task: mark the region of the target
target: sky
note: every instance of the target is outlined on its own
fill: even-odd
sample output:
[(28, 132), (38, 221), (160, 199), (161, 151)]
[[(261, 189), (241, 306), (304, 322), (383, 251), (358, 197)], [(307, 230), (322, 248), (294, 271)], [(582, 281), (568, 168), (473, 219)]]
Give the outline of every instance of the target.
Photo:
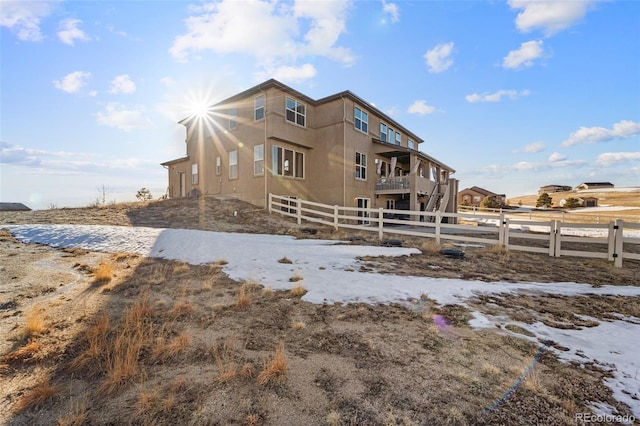
[[(420, 309), (423, 294), (440, 305), (460, 304), (470, 309), (474, 318), (468, 324), (473, 328), (488, 328), (508, 333), (507, 323), (529, 331), (535, 344), (549, 339), (568, 350), (562, 351), (549, 346), (542, 347), (555, 353), (562, 361), (581, 366), (591, 362), (612, 374), (603, 381), (612, 391), (614, 398), (628, 405), (635, 417), (640, 418), (640, 402), (635, 395), (639, 394), (637, 343), (640, 339), (640, 318), (611, 313), (619, 319), (613, 321), (581, 316), (582, 320), (591, 320), (598, 325), (573, 329), (554, 328), (541, 319), (532, 323), (524, 323), (502, 315), (495, 315), (494, 307), (485, 312), (477, 303), (472, 307), (467, 304), (479, 294), (499, 295), (505, 293), (513, 294), (518, 292), (569, 296), (586, 295), (613, 295), (630, 298), (640, 296), (640, 288), (631, 286), (602, 286), (595, 288), (588, 284), (566, 283), (518, 283), (471, 281), (466, 280), (409, 276), (400, 276), (360, 271), (359, 258), (366, 256), (408, 256), (420, 252), (416, 249), (342, 244), (338, 241), (296, 239), (290, 236), (213, 232), (196, 230), (80, 225), (13, 225), (6, 228), (22, 242), (46, 244), (56, 247), (79, 247), (87, 250), (117, 253), (130, 253), (183, 261), (192, 264), (203, 264), (226, 260), (222, 270), (232, 279), (242, 281), (250, 280), (275, 290), (290, 290), (294, 284), (302, 284), (308, 292), (301, 299), (313, 303), (401, 303), (412, 309)], [(591, 400), (594, 413), (613, 415), (617, 411), (605, 402)], [(292, 284), (289, 279), (294, 275), (302, 276), (303, 280)], [(283, 257), (290, 258), (292, 265), (278, 262)], [(527, 338), (523, 333), (514, 333), (518, 338)], [(589, 236), (591, 231), (586, 228), (581, 234)], [(249, 254), (245, 247), (255, 248)], [(440, 328), (443, 322), (434, 320)], [(447, 329), (440, 329), (446, 337)]]
[(634, 1), (331, 1), (230, 0), (212, 1), (0, 1), (0, 202), (22, 202), (34, 209), (87, 206), (103, 196), (109, 202), (134, 201), (137, 190), (146, 187), (155, 198), (167, 192), (167, 175), (160, 163), (185, 156), (185, 128), (176, 123), (205, 103), (212, 104), (268, 79), (275, 78), (316, 100), (348, 89), (377, 107), (425, 140), (419, 149), (455, 169), (460, 189), (477, 186), (511, 197), (536, 193), (540, 186), (551, 184), (576, 186), (584, 181), (609, 181), (618, 186), (640, 186), (640, 2)]

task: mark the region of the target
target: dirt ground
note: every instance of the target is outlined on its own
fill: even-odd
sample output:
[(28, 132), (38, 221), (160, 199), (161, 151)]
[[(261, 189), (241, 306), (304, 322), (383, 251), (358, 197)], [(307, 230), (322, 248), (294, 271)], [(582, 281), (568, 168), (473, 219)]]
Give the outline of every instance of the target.
[[(575, 424), (575, 413), (590, 412), (589, 401), (604, 401), (626, 415), (630, 408), (614, 400), (602, 380), (608, 375), (593, 364), (584, 368), (559, 362), (545, 346), (518, 337), (526, 332), (515, 327), (492, 330), (472, 330), (468, 325), (470, 311), (459, 305), (439, 306), (424, 297), (402, 305), (315, 305), (299, 300), (303, 293), (273, 291), (251, 282), (229, 280), (218, 263), (198, 266), (119, 253), (95, 253), (22, 244), (5, 231), (0, 231), (0, 388), (0, 423), (14, 425), (85, 424), (392, 425)], [(575, 281), (598, 285), (638, 285), (640, 269), (635, 263), (618, 270), (608, 262), (522, 253), (506, 253), (490, 248), (465, 248), (466, 258), (458, 261), (439, 255), (434, 247), (421, 241), (403, 240), (403, 244), (423, 248), (424, 254), (392, 260), (394, 273), (491, 280), (552, 282)], [(65, 209), (29, 212), (0, 212), (0, 224), (21, 223), (71, 223), (169, 227), (305, 235), (298, 226), (238, 201), (194, 200), (168, 200), (162, 202), (113, 206), (105, 209)], [(614, 312), (640, 318), (640, 298), (581, 296), (577, 297), (500, 295), (473, 300), (473, 308), (494, 315), (507, 315), (515, 321), (582, 326), (579, 314), (605, 320)], [(320, 228), (315, 237), (349, 238), (353, 235)], [(377, 243), (372, 235), (358, 235), (366, 243)], [(377, 265), (379, 259), (363, 260)]]

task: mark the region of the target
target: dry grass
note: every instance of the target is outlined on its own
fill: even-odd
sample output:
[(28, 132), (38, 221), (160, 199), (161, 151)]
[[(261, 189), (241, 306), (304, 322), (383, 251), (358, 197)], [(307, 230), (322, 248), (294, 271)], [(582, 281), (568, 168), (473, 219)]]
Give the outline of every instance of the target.
[(256, 368), (250, 363), (244, 363), (240, 370), (240, 376), (246, 379), (251, 379), (255, 377), (256, 373)]
[(426, 239), (428, 240), (423, 241), (419, 248), (422, 252), (423, 254), (428, 255), (434, 255), (439, 254), (441, 250), (441, 246), (435, 240), (431, 239)]
[(244, 287), (245, 286), (241, 287), (237, 295), (236, 303), (235, 304), (236, 308), (241, 309), (243, 309), (251, 305), (251, 299), (248, 293), (245, 289)]
[(226, 339), (223, 344), (214, 348), (214, 356), (218, 374), (217, 381), (221, 383), (226, 383), (235, 378), (238, 372), (236, 364), (234, 360), (234, 352), (236, 343), (235, 338), (231, 337)]
[(171, 318), (175, 319), (188, 316), (193, 313), (195, 309), (192, 303), (182, 300), (176, 303), (168, 313)]
[(486, 362), (482, 365), (481, 370), (481, 375), (485, 376), (486, 377), (499, 377), (500, 373), (499, 369), (493, 365), (487, 362)]
[(293, 262), (285, 256), (278, 260), (279, 263), (284, 264), (292, 264)]
[(524, 381), (524, 387), (529, 390), (537, 394), (544, 394), (545, 390), (540, 377), (539, 368), (533, 367), (529, 372)]
[(140, 389), (136, 403), (136, 411), (138, 415), (142, 415), (151, 412), (158, 403), (160, 396), (157, 390), (152, 390)]
[(292, 282), (297, 282), (303, 280), (304, 277), (298, 273), (296, 272), (293, 276), (289, 278), (289, 281)]
[(34, 357), (34, 355), (40, 351), (41, 345), (36, 340), (32, 340), (24, 346), (19, 348), (14, 351), (2, 356), (0, 359), (3, 363), (4, 362), (25, 361), (29, 359)]
[(297, 321), (292, 324), (292, 329), (297, 331), (300, 330), (305, 329), (306, 326), (304, 322), (300, 321)]
[(292, 287), (290, 291), (290, 295), (294, 297), (300, 297), (304, 295), (307, 291), (305, 287), (301, 284), (297, 284)]
[(256, 414), (251, 414), (246, 416), (246, 422), (247, 426), (255, 426), (259, 425), (259, 416)]
[(54, 396), (57, 392), (57, 388), (51, 385), (48, 380), (46, 380), (36, 386), (20, 398), (13, 410), (18, 413), (30, 408), (37, 406)]
[(93, 282), (99, 284), (105, 284), (109, 282), (113, 279), (114, 275), (113, 266), (109, 263), (101, 262), (98, 266), (94, 272), (94, 277)]
[(341, 417), (339, 413), (335, 411), (331, 411), (326, 417), (326, 421), (329, 426), (338, 426), (342, 424)]
[(188, 263), (184, 262), (180, 262), (173, 266), (173, 273), (176, 274), (184, 274), (189, 272), (190, 270), (190, 266)]
[(25, 325), (23, 331), (23, 336), (26, 338), (38, 334), (42, 334), (47, 329), (45, 313), (45, 310), (38, 305), (36, 305), (26, 314), (25, 321)]
[(71, 397), (69, 404), (69, 408), (67, 414), (57, 419), (57, 426), (80, 426), (86, 424), (88, 407), (88, 400), (86, 394), (81, 400), (77, 400)]
[(262, 292), (263, 296), (268, 297), (272, 297), (274, 293), (273, 289), (270, 287), (265, 287)]
[(272, 359), (269, 360), (265, 359), (263, 363), (263, 369), (260, 373), (257, 378), (259, 384), (264, 385), (271, 383), (282, 383), (286, 377), (287, 367), (287, 360), (284, 354), (284, 344), (282, 341), (278, 346)]

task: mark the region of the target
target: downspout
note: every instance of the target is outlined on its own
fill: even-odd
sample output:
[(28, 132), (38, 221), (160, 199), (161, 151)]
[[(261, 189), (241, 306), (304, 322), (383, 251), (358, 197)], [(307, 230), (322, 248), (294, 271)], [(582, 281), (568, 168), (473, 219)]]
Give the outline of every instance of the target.
[(343, 137), (342, 141), (343, 145), (343, 204), (342, 202), (343, 207), (346, 207), (346, 170), (347, 166), (346, 155), (346, 102), (343, 95), (340, 96), (343, 101)]

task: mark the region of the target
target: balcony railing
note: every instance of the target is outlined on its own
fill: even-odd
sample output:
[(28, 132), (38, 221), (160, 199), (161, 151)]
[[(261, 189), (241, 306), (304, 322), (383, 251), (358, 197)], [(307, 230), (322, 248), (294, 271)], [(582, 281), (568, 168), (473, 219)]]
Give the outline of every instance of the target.
[(407, 175), (407, 176), (379, 178), (376, 182), (376, 191), (384, 191), (387, 193), (393, 192), (400, 193), (406, 193), (410, 192), (411, 186), (411, 179), (415, 179), (415, 189), (417, 193), (428, 194), (431, 192), (436, 183), (426, 178), (418, 176), (411, 176)]

